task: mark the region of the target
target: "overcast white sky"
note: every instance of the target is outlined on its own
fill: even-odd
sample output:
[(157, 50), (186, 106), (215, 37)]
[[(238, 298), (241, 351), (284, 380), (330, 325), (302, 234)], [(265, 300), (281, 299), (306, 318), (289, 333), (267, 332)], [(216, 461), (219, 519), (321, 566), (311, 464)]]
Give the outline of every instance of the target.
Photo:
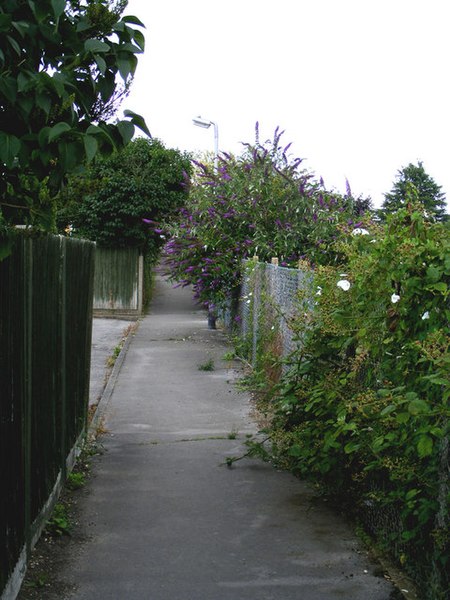
[(355, 194), (370, 195), (377, 207), (392, 186), (397, 170), (411, 162), (423, 161), (425, 170), (435, 179), (450, 200), (450, 0), (254, 0), (130, 0), (126, 13), (138, 16), (146, 25), (146, 53), (141, 57), (131, 94), (123, 105), (143, 115), (154, 137), (160, 138), (166, 146), (192, 151), (213, 150), (213, 129), (204, 130), (192, 125), (192, 117), (200, 115), (219, 124), (219, 149), (239, 153), (242, 149), (240, 142), (254, 142), (254, 123), (259, 120), (262, 140), (271, 137), (277, 124), (285, 131), (283, 141), (292, 142), (291, 153), (305, 159), (304, 165), (323, 178), (327, 187), (343, 192), (347, 177)]

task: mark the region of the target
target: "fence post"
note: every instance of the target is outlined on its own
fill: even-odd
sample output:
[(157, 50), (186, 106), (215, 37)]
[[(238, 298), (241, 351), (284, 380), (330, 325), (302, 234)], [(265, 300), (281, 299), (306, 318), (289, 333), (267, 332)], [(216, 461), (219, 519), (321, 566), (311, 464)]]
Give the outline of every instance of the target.
[(261, 277), (261, 270), (263, 267), (263, 263), (255, 262), (253, 270), (253, 287), (252, 291), (253, 305), (253, 313), (252, 342), (252, 365), (256, 367), (258, 336), (258, 320), (260, 307)]

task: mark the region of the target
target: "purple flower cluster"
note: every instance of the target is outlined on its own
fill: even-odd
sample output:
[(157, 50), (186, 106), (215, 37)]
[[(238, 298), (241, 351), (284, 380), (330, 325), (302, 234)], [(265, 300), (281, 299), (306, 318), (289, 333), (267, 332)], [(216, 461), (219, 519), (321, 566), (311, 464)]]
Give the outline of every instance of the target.
[[(226, 301), (239, 284), (242, 259), (258, 254), (261, 260), (270, 260), (273, 255), (279, 257), (281, 266), (289, 266), (296, 263), (301, 256), (315, 263), (331, 260), (332, 245), (336, 236), (337, 225), (351, 218), (348, 213), (349, 199), (327, 192), (322, 181), (317, 182), (311, 174), (299, 170), (302, 159), (290, 159), (287, 153), (292, 144), (281, 146), (279, 141), (283, 133), (278, 127), (271, 143), (259, 144), (259, 126), (255, 145), (245, 144), (243, 155), (237, 158), (226, 153), (221, 153), (218, 170), (198, 161), (193, 161), (197, 169), (197, 183), (190, 188), (189, 207), (181, 210), (179, 222), (165, 248), (166, 273), (181, 285), (192, 285), (195, 297), (202, 303), (220, 305)], [(163, 227), (148, 220), (155, 233), (164, 231)]]

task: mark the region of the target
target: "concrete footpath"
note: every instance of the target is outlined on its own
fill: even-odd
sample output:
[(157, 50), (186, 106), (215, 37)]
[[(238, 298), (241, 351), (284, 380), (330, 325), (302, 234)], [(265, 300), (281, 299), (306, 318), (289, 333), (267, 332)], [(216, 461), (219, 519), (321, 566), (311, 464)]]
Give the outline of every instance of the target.
[(96, 405), (102, 397), (112, 371), (112, 365), (108, 365), (108, 361), (112, 356), (116, 347), (123, 344), (126, 339), (135, 325), (137, 321), (124, 320), (108, 318), (93, 318), (92, 337), (89, 400), (89, 406)]
[(223, 464), (227, 457), (242, 454), (246, 435), (255, 432), (249, 397), (235, 388), (239, 365), (222, 358), (229, 348), (222, 332), (208, 330), (204, 312), (195, 307), (187, 290), (174, 289), (158, 276), (150, 314), (144, 318), (130, 343), (113, 391), (103, 409), (105, 433), (100, 440), (105, 452), (93, 461), (92, 476), (78, 499), (80, 515), (78, 526), (84, 539), (58, 576), (69, 600), (388, 600), (393, 588), (379, 573), (378, 565), (371, 563), (347, 524), (321, 504), (309, 487), (289, 474), (257, 460), (240, 460), (230, 469)]

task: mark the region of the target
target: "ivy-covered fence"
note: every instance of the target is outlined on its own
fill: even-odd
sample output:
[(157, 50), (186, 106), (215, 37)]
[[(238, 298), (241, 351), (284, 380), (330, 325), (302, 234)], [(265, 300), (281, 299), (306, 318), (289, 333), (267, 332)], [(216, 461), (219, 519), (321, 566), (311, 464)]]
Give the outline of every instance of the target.
[(95, 243), (56, 236), (33, 237), (25, 233), (16, 236), (12, 254), (0, 263), (0, 471), (2, 491), (0, 495), (0, 592), (2, 598), (14, 598), (23, 577), (27, 556), (38, 537), (73, 460), (78, 440), (85, 430), (87, 419), (92, 316), (93, 280)]
[[(266, 428), (272, 443), (267, 457), (320, 486), (330, 497), (350, 508), (374, 543), (394, 560), (415, 580), (424, 599), (442, 600), (449, 595), (449, 457), (448, 410), (450, 366), (447, 287), (450, 264), (448, 251), (430, 234), (413, 248), (418, 255), (423, 245), (423, 257), (411, 254), (412, 249), (390, 244), (389, 235), (370, 244), (370, 236), (354, 241), (345, 274), (337, 267), (289, 269), (253, 261), (244, 262), (240, 314), (234, 319), (240, 322), (240, 350), (252, 364), (255, 389), (259, 390), (260, 406), (267, 414), (271, 424)], [(363, 243), (375, 254), (373, 261), (364, 256)], [(384, 278), (379, 275), (382, 269), (390, 269), (390, 276)], [(402, 269), (401, 279), (396, 271), (396, 260)], [(386, 259), (390, 247), (393, 260)], [(416, 271), (424, 273), (419, 280)]]

